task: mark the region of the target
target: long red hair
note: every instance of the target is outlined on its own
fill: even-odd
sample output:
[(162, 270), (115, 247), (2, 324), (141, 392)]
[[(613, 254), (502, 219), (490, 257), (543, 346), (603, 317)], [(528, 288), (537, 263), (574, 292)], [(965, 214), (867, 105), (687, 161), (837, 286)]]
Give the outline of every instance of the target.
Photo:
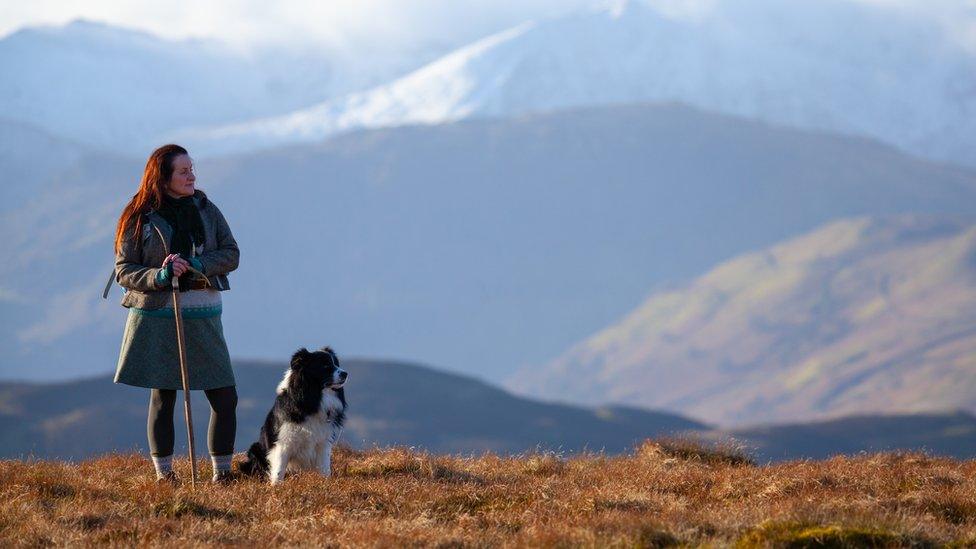
[(114, 245), (116, 253), (120, 250), (121, 244), (127, 233), (137, 236), (141, 234), (143, 222), (143, 215), (151, 210), (159, 208), (162, 203), (166, 186), (170, 181), (173, 174), (173, 162), (178, 156), (188, 154), (187, 149), (175, 144), (168, 144), (158, 148), (152, 153), (147, 161), (138, 191), (125, 207), (118, 221)]

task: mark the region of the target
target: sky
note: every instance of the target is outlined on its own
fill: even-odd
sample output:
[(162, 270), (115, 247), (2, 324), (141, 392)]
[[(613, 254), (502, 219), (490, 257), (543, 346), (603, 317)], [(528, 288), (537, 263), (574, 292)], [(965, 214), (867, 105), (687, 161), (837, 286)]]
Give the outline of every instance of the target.
[(165, 2), (139, 0), (117, 1), (95, 0), (34, 0), (23, 2), (4, 1), (7, 5), (0, 12), (0, 35), (5, 35), (25, 25), (50, 24), (60, 25), (79, 17), (148, 31), (164, 37), (177, 39), (192, 37), (217, 38), (235, 45), (268, 45), (313, 44), (340, 47), (353, 47), (380, 40), (392, 47), (414, 43), (430, 38), (436, 41), (455, 42), (492, 33), (530, 18), (553, 15), (600, 2), (593, 0), (520, 0), (509, 2), (494, 0), (284, 0), (273, 2), (262, 0), (172, 0)]
[[(621, 0), (285, 0), (273, 2), (262, 0), (170, 0), (164, 3), (154, 0), (33, 0), (28, 2), (1, 0), (4, 5), (0, 13), (0, 37), (21, 27), (44, 24), (59, 25), (81, 18), (144, 30), (168, 38), (216, 38), (243, 49), (269, 45), (302, 47), (323, 46), (338, 49), (411, 47), (428, 43), (460, 44), (515, 25), (527, 19), (556, 15), (585, 7), (613, 3)], [(886, 5), (938, 20), (946, 29), (976, 49), (976, 0), (845, 0), (853, 2)], [(703, 16), (718, 2), (734, 8), (736, 3), (777, 2), (796, 2), (802, 0), (635, 0), (648, 2), (673, 16)]]
[[(122, 0), (0, 0), (0, 38), (25, 26), (50, 25), (59, 26), (79, 18), (145, 31), (170, 39), (203, 38), (217, 39), (243, 51), (258, 50), (269, 46), (308, 50), (325, 50), (360, 58), (363, 53), (402, 53), (429, 48), (435, 51), (446, 51), (531, 19), (549, 17), (587, 7), (619, 3), (627, 0), (280, 0), (272, 3), (261, 0)], [(944, 31), (947, 38), (976, 54), (976, 0), (630, 0), (650, 3), (666, 15), (676, 17), (707, 17), (711, 11), (733, 13), (741, 6), (772, 4), (779, 8), (792, 2), (850, 2), (885, 6), (906, 12), (911, 16), (933, 19)]]

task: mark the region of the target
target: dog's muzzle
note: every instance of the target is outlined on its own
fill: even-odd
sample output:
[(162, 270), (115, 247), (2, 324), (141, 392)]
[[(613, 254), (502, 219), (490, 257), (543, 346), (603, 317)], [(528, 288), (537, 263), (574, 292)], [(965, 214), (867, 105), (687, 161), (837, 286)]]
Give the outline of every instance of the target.
[(333, 379), (333, 383), (330, 384), (330, 388), (335, 389), (341, 388), (344, 384), (346, 380), (348, 375), (346, 371), (339, 370)]

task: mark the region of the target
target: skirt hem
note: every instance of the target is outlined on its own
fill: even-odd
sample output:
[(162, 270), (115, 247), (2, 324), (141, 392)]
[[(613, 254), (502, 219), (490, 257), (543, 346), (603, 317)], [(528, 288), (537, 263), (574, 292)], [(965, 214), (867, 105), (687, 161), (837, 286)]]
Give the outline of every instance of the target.
[[(183, 390), (182, 385), (178, 387), (169, 387), (153, 386), (136, 382), (130, 382), (119, 380), (114, 380), (113, 383), (119, 384), (123, 384), (131, 386), (151, 389), (174, 390)], [(236, 387), (236, 381), (235, 383), (227, 384), (220, 383), (210, 387), (191, 386), (190, 391), (199, 390), (209, 390), (227, 387)]]

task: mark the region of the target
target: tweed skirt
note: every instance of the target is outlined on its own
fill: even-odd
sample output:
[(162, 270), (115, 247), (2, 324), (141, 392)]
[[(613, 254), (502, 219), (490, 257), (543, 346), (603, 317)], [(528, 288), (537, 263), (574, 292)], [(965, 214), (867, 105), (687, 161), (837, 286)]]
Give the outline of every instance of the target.
[[(163, 389), (182, 389), (175, 319), (172, 307), (148, 311), (130, 308), (125, 326), (114, 382), (141, 387)], [(190, 390), (204, 390), (236, 385), (220, 318), (221, 308), (219, 302), (215, 305), (182, 309)]]

